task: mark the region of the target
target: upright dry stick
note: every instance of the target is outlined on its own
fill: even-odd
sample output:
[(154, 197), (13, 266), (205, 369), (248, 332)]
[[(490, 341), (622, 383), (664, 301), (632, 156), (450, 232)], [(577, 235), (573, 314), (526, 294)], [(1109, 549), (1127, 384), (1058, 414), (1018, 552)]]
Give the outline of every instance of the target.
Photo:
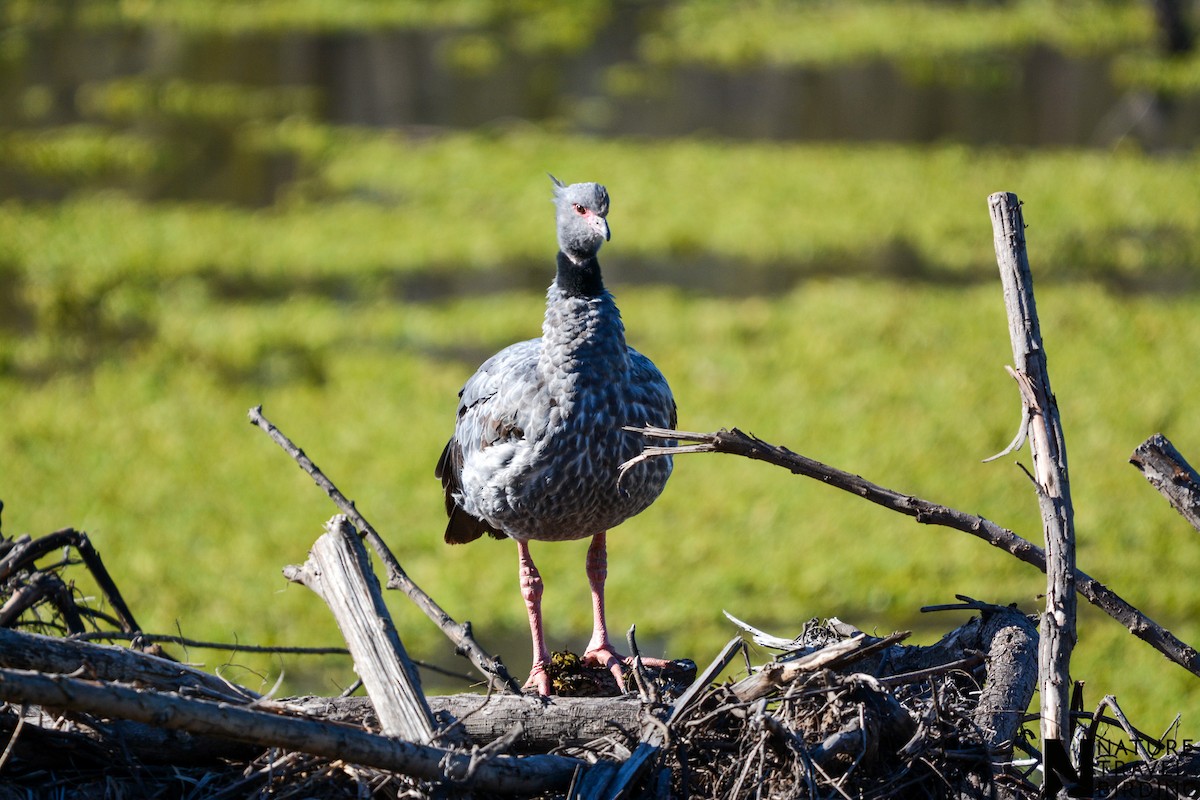
[(357, 509), (301, 450), (274, 425), (262, 415), (262, 406), (256, 406), (248, 411), (250, 421), (269, 435), (330, 497), (334, 502), (351, 520), (377, 553), (388, 574), (388, 589), (401, 589), (456, 645), (456, 652), (466, 657), (495, 685), (513, 693), (520, 694), (521, 690), (500, 659), (487, 654), (473, 638), (469, 622), (457, 623), (435, 601), (410, 579), (381, 537)]
[(1076, 638), (1075, 545), (1073, 519), (1064, 436), (1049, 377), (1045, 351), (1041, 337), (1026, 246), (1020, 201), (1014, 193), (1000, 192), (988, 198), (994, 234), (994, 243), (1004, 294), (1014, 360), (1014, 370), (1028, 418), (1028, 434), (1045, 537), (1047, 586), (1046, 607), (1040, 628), (1039, 677), (1041, 700), (1041, 726), (1043, 741), (1067, 742), (1070, 736), (1070, 657)]

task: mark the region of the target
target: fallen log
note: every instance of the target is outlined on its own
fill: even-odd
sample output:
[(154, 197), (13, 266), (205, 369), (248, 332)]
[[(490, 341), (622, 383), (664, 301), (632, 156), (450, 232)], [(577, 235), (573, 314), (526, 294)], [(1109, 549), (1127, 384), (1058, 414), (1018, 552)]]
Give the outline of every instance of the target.
[(250, 743), (263, 747), (279, 747), (401, 773), (421, 780), (441, 781), (484, 792), (519, 794), (564, 789), (586, 764), (576, 759), (551, 755), (477, 757), (476, 753), (452, 751), (373, 734), (348, 725), (285, 716), (257, 709), (57, 675), (0, 668), (0, 699), (14, 703), (25, 703), (147, 723), (170, 730), (181, 730)]
[[(516, 727), (520, 733), (512, 740), (512, 749), (517, 752), (544, 752), (560, 746), (577, 747), (609, 735), (632, 741), (637, 739), (645, 707), (639, 699), (631, 695), (616, 697), (554, 697), (548, 700), (528, 695), (493, 694), (489, 696), (465, 693), (445, 696), (427, 696), (427, 701), (435, 717), (442, 721), (443, 737), (447, 728), (464, 733), (470, 744), (483, 746), (506, 736)], [(337, 722), (347, 722), (371, 729), (377, 726), (375, 712), (368, 698), (357, 696), (348, 698), (301, 697), (262, 702), (260, 707)]]

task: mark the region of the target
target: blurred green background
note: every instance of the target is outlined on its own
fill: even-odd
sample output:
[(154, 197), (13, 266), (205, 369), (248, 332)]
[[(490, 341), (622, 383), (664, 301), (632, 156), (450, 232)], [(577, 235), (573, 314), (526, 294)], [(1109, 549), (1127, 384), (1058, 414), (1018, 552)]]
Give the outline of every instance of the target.
[[(1200, 67), (1188, 28), (1163, 27), (1148, 2), (533, 2), (75, 0), (0, 4), (0, 495), (5, 535), (87, 529), (145, 628), (199, 639), (302, 646), (341, 643), (317, 597), (281, 578), (282, 566), (301, 561), (334, 507), (244, 415), (255, 404), (313, 457), (389, 541), (410, 575), (520, 675), (530, 662), (512, 545), (491, 541), (450, 549), (434, 464), (453, 423), (456, 391), (484, 357), (510, 342), (537, 335), (555, 247), (547, 173), (609, 186), (613, 237), (601, 259), (635, 347), (652, 356), (673, 384), (685, 430), (736, 426), (879, 483), (986, 517), (1040, 542), (1036, 499), (1016, 455), (982, 465), (1011, 439), (1020, 411), (985, 199), (992, 191), (1016, 191), (1024, 204), (1042, 328), (1066, 433), (1082, 567), (1189, 642), (1200, 640), (1200, 539), (1126, 462), (1135, 445), (1159, 430), (1200, 463), (1200, 373)], [(963, 618), (918, 613), (959, 593), (1036, 612), (1045, 578), (1004, 554), (957, 532), (928, 527), (764, 464), (718, 456), (686, 456), (658, 504), (610, 536), (610, 616), (615, 631), (636, 622), (644, 652), (707, 662), (734, 631), (721, 609), (779, 635), (798, 633), (806, 619), (835, 615), (871, 632), (911, 628), (927, 643)], [(1137, 725), (1158, 734), (1181, 712), (1184, 732), (1196, 733), (1200, 682), (1084, 604), (1073, 675), (1086, 681), (1088, 705), (1113, 692)], [(257, 657), (177, 648), (174, 653), (255, 687), (330, 693), (354, 680), (346, 658)], [(582, 648), (590, 626), (582, 542), (539, 547), (551, 646)], [(416, 658), (466, 668), (437, 630), (401, 597), (390, 598), (402, 636)]]

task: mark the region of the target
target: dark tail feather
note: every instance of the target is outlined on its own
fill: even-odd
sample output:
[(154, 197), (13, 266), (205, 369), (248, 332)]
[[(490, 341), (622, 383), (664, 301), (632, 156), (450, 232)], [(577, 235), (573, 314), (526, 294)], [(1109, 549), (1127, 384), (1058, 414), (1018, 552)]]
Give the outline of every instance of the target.
[(435, 474), (442, 482), (446, 510), (449, 520), (444, 536), (444, 542), (451, 544), (463, 544), (476, 540), (486, 533), (498, 539), (508, 538), (503, 534), (496, 532), (486, 522), (470, 515), (459, 506), (454, 495), (461, 492), (460, 480), (462, 464), (462, 451), (456, 440), (452, 438), (447, 444), (442, 453), (435, 468)]
[(454, 506), (449, 513), (449, 521), (444, 536), (444, 541), (449, 544), (464, 544), (476, 540), (486, 533), (497, 536), (486, 523), (470, 515), (458, 506)]

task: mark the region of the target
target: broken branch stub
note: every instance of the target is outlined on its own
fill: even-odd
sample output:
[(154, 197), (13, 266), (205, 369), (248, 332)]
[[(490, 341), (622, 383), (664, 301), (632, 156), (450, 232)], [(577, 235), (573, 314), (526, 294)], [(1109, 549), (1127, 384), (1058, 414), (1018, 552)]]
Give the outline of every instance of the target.
[(305, 564), (284, 568), (284, 574), (289, 580), (302, 583), (323, 599), (329, 607), (346, 641), (356, 669), (371, 700), (384, 733), (420, 743), (430, 743), (434, 737), (432, 715), (421, 689), (417, 672), (405, 650), (384, 602), (381, 588), (372, 570), (365, 547), (345, 516), (337, 515), (326, 524), (326, 532), (315, 543)]
[(1165, 497), (1175, 510), (1195, 528), (1200, 531), (1200, 475), (1195, 470), (1163, 434), (1157, 432), (1136, 448), (1129, 461), (1141, 471), (1149, 483)]

